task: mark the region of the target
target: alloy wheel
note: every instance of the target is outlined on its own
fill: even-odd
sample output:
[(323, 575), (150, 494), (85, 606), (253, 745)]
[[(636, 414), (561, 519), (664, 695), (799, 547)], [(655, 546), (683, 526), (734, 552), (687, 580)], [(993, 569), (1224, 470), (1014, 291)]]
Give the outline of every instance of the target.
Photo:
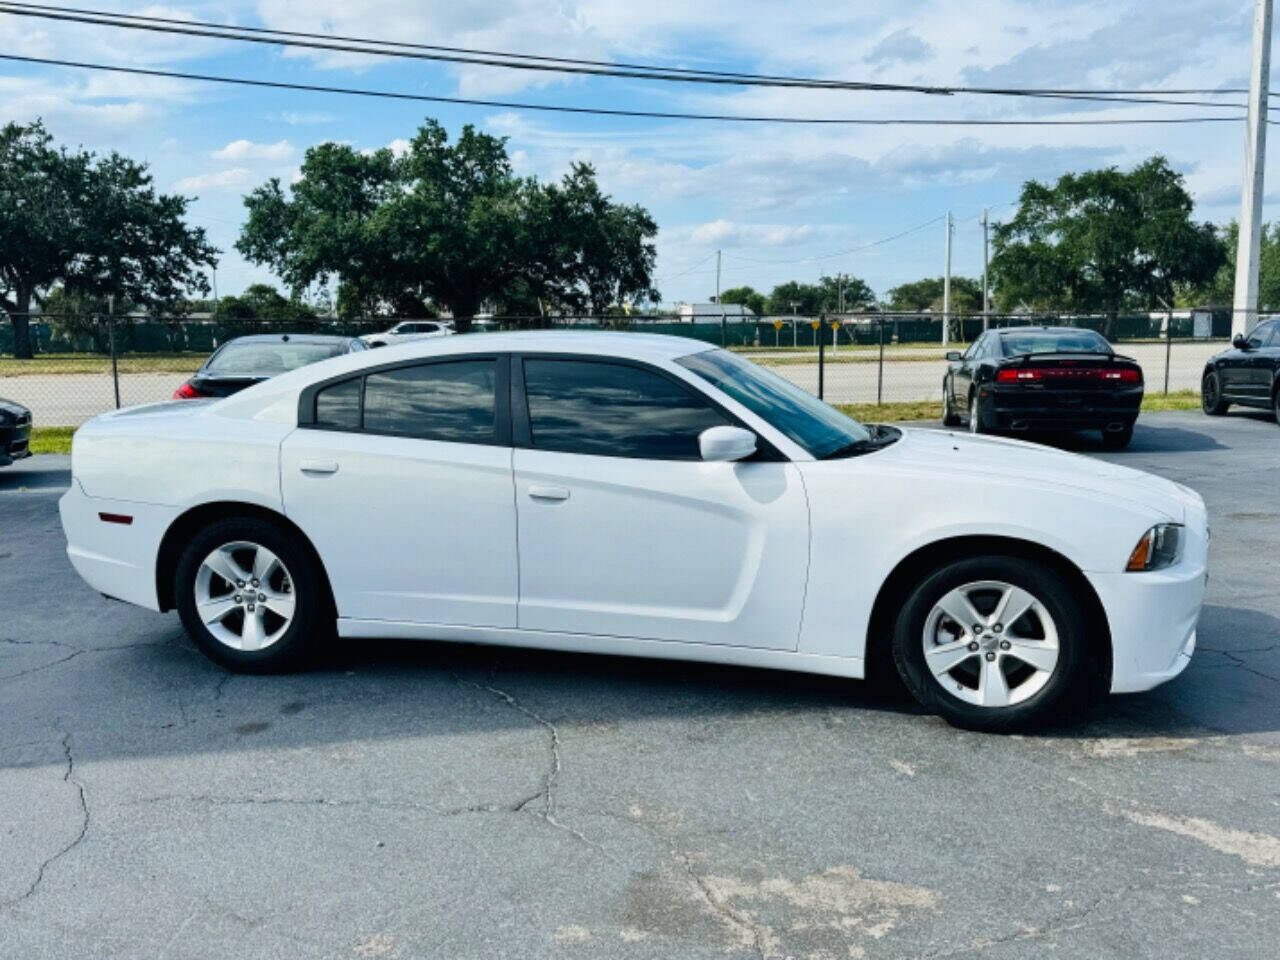
[(970, 433), (977, 434), (981, 432), (979, 412), (979, 402), (976, 392), (970, 400), (969, 415), (969, 422), (968, 424)]
[(938, 600), (926, 619), (922, 638), (925, 664), (936, 682), (953, 696), (969, 704), (991, 708), (1007, 707), (1022, 703), (1044, 688), (1057, 668), (1060, 650), (1058, 631), (1051, 615), (1039, 599), (1023, 588), (1001, 581), (974, 581), (952, 589)]
[(213, 549), (202, 562), (195, 577), (194, 592), (196, 613), (207, 630), (217, 641), (234, 650), (248, 652), (262, 650), (276, 643), (285, 633), (294, 619), (296, 603), (292, 576), (277, 555), (261, 545), (245, 541), (235, 541)]

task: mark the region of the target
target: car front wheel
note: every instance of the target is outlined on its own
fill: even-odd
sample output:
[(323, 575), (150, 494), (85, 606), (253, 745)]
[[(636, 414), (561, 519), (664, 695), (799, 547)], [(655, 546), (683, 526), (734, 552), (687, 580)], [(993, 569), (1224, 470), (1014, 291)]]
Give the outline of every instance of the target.
[(1202, 378), (1202, 409), (1207, 415), (1218, 416), (1225, 414), (1231, 405), (1223, 400), (1220, 377), (1217, 372), (1210, 371)]
[(202, 652), (227, 669), (251, 673), (277, 672), (298, 666), (319, 638), (331, 631), (334, 623), (325, 583), (311, 552), (296, 534), (277, 524), (263, 519), (246, 517), (223, 519), (196, 533), (181, 554), (175, 574), (175, 601), (185, 629)]
[(1015, 556), (990, 556), (954, 560), (939, 567), (912, 592), (897, 618), (892, 644), (895, 663), (904, 683), (920, 703), (958, 727), (990, 731), (1008, 731), (1028, 727), (1057, 713), (1087, 689), (1089, 617), (1067, 582), (1045, 565)]

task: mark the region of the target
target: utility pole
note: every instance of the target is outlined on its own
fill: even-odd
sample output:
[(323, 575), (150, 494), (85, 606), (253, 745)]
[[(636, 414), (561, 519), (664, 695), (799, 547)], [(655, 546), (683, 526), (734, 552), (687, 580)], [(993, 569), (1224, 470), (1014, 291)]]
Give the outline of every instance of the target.
[(716, 256), (716, 270), (715, 293), (715, 299), (718, 305), (720, 302), (721, 264), (721, 251), (717, 249)]
[(983, 237), (983, 277), (982, 281), (983, 291), (983, 332), (987, 331), (989, 327), (989, 288), (988, 275), (989, 253), (988, 233), (989, 219), (989, 208), (984, 208), (982, 219)]
[(1239, 226), (1232, 321), (1232, 335), (1245, 333), (1258, 317), (1259, 253), (1261, 238), (1272, 13), (1272, 0), (1255, 0), (1252, 64), (1246, 126), (1241, 207)]
[(949, 341), (949, 325), (951, 310), (951, 272), (952, 250), (952, 236), (953, 230), (951, 214), (949, 210), (946, 215), (945, 264), (943, 302), (942, 346), (947, 346)]

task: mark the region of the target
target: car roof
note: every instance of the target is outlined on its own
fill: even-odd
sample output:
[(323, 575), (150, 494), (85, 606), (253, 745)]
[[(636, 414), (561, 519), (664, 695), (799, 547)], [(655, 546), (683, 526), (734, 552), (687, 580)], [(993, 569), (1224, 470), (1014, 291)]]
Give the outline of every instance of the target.
[(401, 358), (407, 359), (445, 354), (487, 352), (551, 352), (592, 354), (652, 360), (667, 360), (712, 348), (714, 344), (695, 339), (668, 335), (617, 331), (577, 331), (562, 329), (510, 332), (490, 332), (411, 342), (380, 349), (372, 356), (360, 354), (362, 361), (373, 364)]
[(311, 344), (334, 344), (350, 342), (353, 338), (343, 335), (292, 333), (252, 334), (235, 337), (225, 342), (224, 346), (231, 343), (272, 343), (285, 342)]

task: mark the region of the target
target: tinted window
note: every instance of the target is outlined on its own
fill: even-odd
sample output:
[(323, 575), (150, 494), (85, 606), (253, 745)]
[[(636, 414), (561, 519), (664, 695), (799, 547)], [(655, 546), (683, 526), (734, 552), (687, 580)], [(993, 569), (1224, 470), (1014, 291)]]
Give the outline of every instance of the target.
[(282, 341), (277, 342), (233, 341), (228, 343), (209, 360), (204, 371), (204, 375), (221, 376), (270, 376), (298, 368), (317, 361), (340, 355), (347, 350), (342, 342), (322, 343), (303, 343)]
[(442, 441), (481, 443), (493, 443), (496, 438), (496, 362), (492, 360), (467, 360), (400, 368), (371, 374), (366, 377), (364, 408), (364, 428), (371, 431), (386, 432)]
[(670, 460), (700, 459), (698, 435), (707, 428), (731, 422), (695, 393), (661, 375), (630, 366), (586, 361), (529, 359), (523, 362), (533, 446), (540, 449), (592, 455)]
[(1004, 357), (1046, 353), (1075, 353), (1112, 354), (1109, 342), (1098, 333), (1088, 330), (1039, 330), (1004, 334), (1001, 338)]
[(360, 426), (360, 379), (356, 378), (327, 387), (317, 393), (315, 399), (315, 422), (317, 426), (345, 430), (358, 430)]
[(781, 377), (749, 361), (722, 349), (712, 349), (680, 358), (677, 363), (704, 379), (780, 431), (816, 458), (821, 458), (857, 442), (869, 440), (873, 436), (867, 428)]

